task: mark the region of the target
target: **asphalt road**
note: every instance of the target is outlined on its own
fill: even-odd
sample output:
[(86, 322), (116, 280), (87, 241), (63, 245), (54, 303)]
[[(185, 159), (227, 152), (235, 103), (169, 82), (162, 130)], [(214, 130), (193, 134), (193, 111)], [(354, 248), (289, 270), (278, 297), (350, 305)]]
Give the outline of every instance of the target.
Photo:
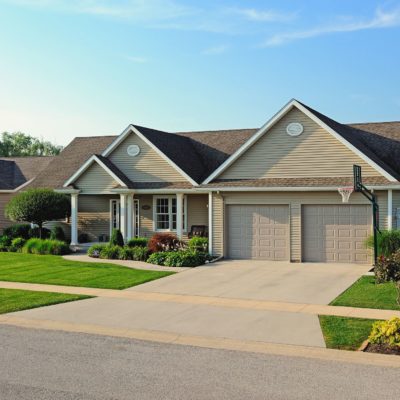
[(399, 369), (388, 368), (287, 357), (208, 349), (148, 342), (101, 336), (17, 328), (3, 325), (0, 329), (0, 399), (70, 400), (75, 399), (164, 399), (212, 399), (225, 400), (266, 399), (271, 400), (310, 399), (400, 399)]

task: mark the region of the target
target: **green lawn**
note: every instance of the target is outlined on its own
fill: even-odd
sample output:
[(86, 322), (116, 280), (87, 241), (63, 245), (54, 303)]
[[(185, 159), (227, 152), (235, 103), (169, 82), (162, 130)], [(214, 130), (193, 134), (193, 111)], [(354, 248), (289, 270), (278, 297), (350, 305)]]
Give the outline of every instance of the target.
[(110, 264), (83, 262), (79, 262), (66, 260), (59, 256), (52, 256), (12, 253), (0, 253), (0, 280), (7, 281), (61, 285), (100, 288), (123, 289), (161, 278), (172, 274), (174, 272), (168, 272), (137, 270), (121, 266)]
[(339, 306), (346, 306), (368, 308), (398, 310), (400, 309), (399, 305), (396, 302), (397, 292), (394, 283), (390, 282), (381, 284), (375, 284), (375, 278), (372, 276), (363, 276), (349, 288), (330, 303), (330, 305)]
[(352, 318), (332, 316), (325, 316), (323, 315), (319, 317), (321, 327), (327, 348), (346, 350), (357, 350), (368, 337), (372, 328), (372, 324), (376, 321), (369, 319)]
[(76, 295), (59, 293), (53, 293), (32, 291), (9, 289), (0, 289), (0, 314), (18, 311), (66, 302), (90, 298), (89, 296)]

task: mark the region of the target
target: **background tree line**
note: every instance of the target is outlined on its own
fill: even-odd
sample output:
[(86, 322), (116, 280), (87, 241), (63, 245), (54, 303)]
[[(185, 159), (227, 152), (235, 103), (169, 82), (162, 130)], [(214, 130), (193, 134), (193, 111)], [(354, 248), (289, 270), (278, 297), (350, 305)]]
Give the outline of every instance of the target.
[(0, 157), (5, 157), (37, 156), (47, 156), (58, 155), (62, 149), (62, 146), (55, 145), (48, 141), (36, 138), (21, 132), (16, 132), (12, 133), (6, 132), (0, 133)]

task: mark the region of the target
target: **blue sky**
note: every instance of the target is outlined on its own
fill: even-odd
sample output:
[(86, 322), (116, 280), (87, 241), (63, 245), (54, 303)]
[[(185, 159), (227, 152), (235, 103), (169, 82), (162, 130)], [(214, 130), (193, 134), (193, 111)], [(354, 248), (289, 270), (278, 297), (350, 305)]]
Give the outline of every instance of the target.
[(130, 123), (173, 131), (259, 127), (291, 98), (296, 98), (342, 122), (400, 120), (400, 1), (344, 0), (210, 1), (152, 0), (0, 0), (0, 131), (21, 131), (65, 145), (75, 136), (118, 134)]

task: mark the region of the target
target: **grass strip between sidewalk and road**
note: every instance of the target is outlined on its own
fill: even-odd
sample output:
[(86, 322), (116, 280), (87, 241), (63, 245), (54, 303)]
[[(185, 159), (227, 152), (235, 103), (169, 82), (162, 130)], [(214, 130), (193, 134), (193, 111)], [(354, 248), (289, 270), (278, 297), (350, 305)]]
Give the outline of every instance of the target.
[(400, 310), (400, 308), (396, 301), (397, 295), (395, 284), (391, 282), (376, 284), (374, 276), (362, 276), (361, 278), (335, 299), (329, 304), (335, 306), (341, 306), (354, 307), (379, 309), (396, 310)]
[(91, 298), (90, 296), (46, 292), (32, 291), (13, 289), (0, 289), (0, 314), (1, 314), (19, 311), (45, 306)]
[(357, 350), (368, 337), (370, 333), (375, 320), (367, 319), (342, 317), (321, 315), (319, 317), (320, 324), (326, 345), (327, 348), (345, 350)]
[(111, 264), (84, 262), (65, 260), (60, 256), (42, 255), (38, 255), (15, 253), (0, 253), (0, 280), (4, 281), (72, 286), (82, 287), (112, 289), (124, 289), (161, 278), (173, 274), (174, 272), (140, 270)]

